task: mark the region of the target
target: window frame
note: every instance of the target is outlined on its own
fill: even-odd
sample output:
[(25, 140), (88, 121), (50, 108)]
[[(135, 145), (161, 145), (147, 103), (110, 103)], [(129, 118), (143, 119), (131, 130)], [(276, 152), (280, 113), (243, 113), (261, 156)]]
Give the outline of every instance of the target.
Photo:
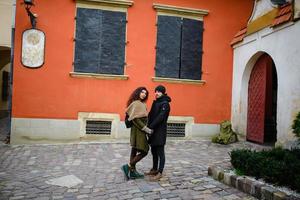
[[(203, 23), (204, 19), (204, 16), (208, 15), (209, 11), (207, 10), (202, 9), (198, 9), (183, 7), (174, 6), (154, 3), (153, 6), (157, 13), (156, 18), (156, 27), (158, 24), (158, 17), (160, 16), (164, 16), (177, 17), (195, 20), (202, 21)], [(206, 83), (206, 81), (202, 80), (202, 76), (201, 75), (201, 80), (187, 79), (178, 78), (174, 78), (160, 77), (156, 76), (156, 69), (155, 72), (155, 76), (151, 79), (155, 82), (161, 82), (180, 83), (195, 84), (199, 84), (201, 85)], [(156, 40), (158, 36), (156, 33)], [(158, 30), (156, 28), (157, 32), (158, 34)], [(203, 51), (203, 46), (202, 48), (202, 53)], [(203, 70), (203, 66), (202, 64), (202, 68)], [(203, 30), (204, 32), (204, 27)], [(203, 36), (202, 39), (203, 41)], [(181, 57), (180, 60), (182, 59)]]
[[(129, 78), (126, 74), (126, 56), (127, 34), (127, 26), (128, 12), (128, 8), (132, 6), (133, 5), (133, 1), (129, 0), (76, 0), (75, 16), (74, 31), (74, 36), (73, 57), (73, 63), (72, 72), (69, 73), (70, 77), (79, 78), (88, 78), (105, 79), (109, 79), (126, 80)], [(75, 40), (76, 42), (76, 28), (77, 22), (76, 24), (77, 10), (78, 8), (95, 9), (100, 10), (111, 11), (120, 12), (124, 12), (126, 16), (125, 32), (124, 51), (124, 63), (123, 74), (118, 75), (114, 74), (104, 74), (89, 72), (76, 72), (75, 69), (75, 51), (76, 45)]]

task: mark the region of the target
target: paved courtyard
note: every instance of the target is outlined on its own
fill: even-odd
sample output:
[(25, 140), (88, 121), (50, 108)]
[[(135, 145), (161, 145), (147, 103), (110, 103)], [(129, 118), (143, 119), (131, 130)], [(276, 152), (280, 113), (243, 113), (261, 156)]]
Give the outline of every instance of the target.
[(9, 135), (9, 118), (7, 117), (3, 118), (0, 118), (0, 143), (5, 141), (5, 138), (6, 140), (8, 133)]
[[(13, 146), (0, 144), (0, 199), (36, 199), (40, 200), (49, 199), (150, 199), (207, 199), (211, 200), (216, 199), (255, 199), (237, 190), (216, 181), (207, 175), (207, 167), (214, 164), (223, 165), (229, 164), (229, 157), (228, 153), (232, 148), (249, 146), (249, 143), (240, 142), (236, 144), (228, 146), (213, 144), (208, 140), (203, 139), (190, 141), (169, 139), (166, 148), (166, 163), (164, 177), (160, 182), (151, 182), (145, 178), (143, 179), (126, 181), (119, 167), (128, 161), (130, 150), (129, 145), (127, 141), (112, 142), (53, 145), (21, 145)], [(151, 166), (151, 156), (150, 154), (137, 165), (138, 170), (142, 172), (148, 171)], [(55, 178), (61, 178), (56, 181)]]

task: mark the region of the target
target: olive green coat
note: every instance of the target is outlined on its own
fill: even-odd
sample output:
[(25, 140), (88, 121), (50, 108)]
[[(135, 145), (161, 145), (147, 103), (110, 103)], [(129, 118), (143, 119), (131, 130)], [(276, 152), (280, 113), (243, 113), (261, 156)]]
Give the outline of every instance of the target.
[(136, 118), (131, 121), (133, 121), (133, 125), (131, 128), (130, 143), (132, 147), (137, 149), (138, 150), (143, 151), (147, 153), (149, 151), (149, 147), (146, 134), (142, 129), (147, 123), (147, 117), (142, 117), (144, 118)]

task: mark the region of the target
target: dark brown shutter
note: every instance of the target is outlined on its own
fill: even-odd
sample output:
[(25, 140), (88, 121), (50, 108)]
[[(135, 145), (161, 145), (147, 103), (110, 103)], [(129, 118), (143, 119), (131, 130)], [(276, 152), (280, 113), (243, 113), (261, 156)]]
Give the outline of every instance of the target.
[(201, 80), (202, 56), (202, 49), (203, 27), (203, 22), (201, 21), (189, 19), (183, 19), (182, 32), (181, 56), (180, 78), (185, 79)]
[(115, 74), (119, 75), (124, 74), (125, 47), (125, 42), (126, 20), (126, 14), (123, 12), (107, 11), (103, 11), (103, 25), (101, 41), (101, 50), (100, 69), (100, 73), (109, 74)]
[(181, 18), (177, 17), (165, 16), (158, 16), (157, 38), (156, 55), (156, 65), (155, 69), (156, 73), (156, 77), (179, 78), (179, 74), (180, 52), (181, 28)]
[(100, 47), (100, 42), (102, 26), (102, 14), (101, 10), (81, 8), (77, 8), (76, 27), (75, 55), (75, 59), (74, 66), (76, 72), (98, 73), (100, 64), (101, 51)]

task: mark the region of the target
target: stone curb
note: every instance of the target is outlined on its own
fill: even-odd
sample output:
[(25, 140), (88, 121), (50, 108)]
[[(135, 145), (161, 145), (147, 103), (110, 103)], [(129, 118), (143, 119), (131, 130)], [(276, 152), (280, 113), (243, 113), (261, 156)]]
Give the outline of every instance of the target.
[(271, 187), (270, 186), (260, 182), (249, 178), (244, 176), (238, 176), (222, 169), (218, 167), (213, 166), (209, 166), (211, 167), (208, 167), (208, 175), (213, 177), (214, 179), (223, 183), (227, 185), (235, 188), (254, 197), (258, 199), (269, 200), (299, 200), (299, 197), (297, 197), (293, 195), (289, 195), (275, 188)]

